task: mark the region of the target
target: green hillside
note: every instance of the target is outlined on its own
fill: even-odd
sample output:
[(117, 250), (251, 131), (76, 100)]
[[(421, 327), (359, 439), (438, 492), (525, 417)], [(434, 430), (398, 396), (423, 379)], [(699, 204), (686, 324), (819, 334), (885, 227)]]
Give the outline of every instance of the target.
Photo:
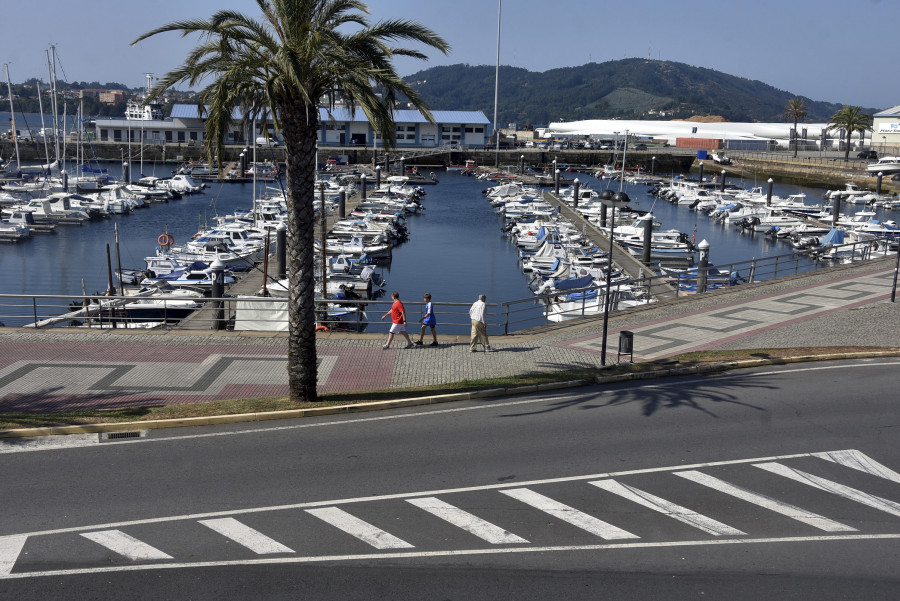
[[(544, 125), (552, 121), (619, 118), (640, 119), (682, 119), (694, 116), (719, 115), (730, 121), (783, 121), (784, 106), (796, 95), (761, 82), (734, 76), (710, 69), (674, 62), (640, 59), (626, 59), (533, 73), (521, 68), (500, 66), (498, 120), (500, 124)], [(414, 83), (430, 107), (445, 110), (480, 110), (493, 115), (495, 66), (457, 65), (429, 68), (405, 78)], [(826, 122), (842, 105), (804, 98), (809, 111), (807, 122)], [(871, 114), (876, 109), (863, 109)]]

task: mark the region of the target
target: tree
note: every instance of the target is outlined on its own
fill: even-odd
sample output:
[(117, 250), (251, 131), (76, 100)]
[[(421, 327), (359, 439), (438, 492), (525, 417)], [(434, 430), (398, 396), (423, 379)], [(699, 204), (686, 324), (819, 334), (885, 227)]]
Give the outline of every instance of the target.
[(829, 121), (828, 131), (837, 130), (842, 130), (846, 131), (846, 136), (845, 159), (849, 159), (851, 137), (854, 132), (863, 132), (871, 130), (872, 126), (872, 117), (861, 112), (861, 107), (848, 105), (844, 104), (843, 108), (834, 113)]
[(277, 130), (283, 136), (286, 152), (286, 195), (288, 211), (289, 328), (288, 349), (288, 377), (292, 402), (316, 401), (316, 379), (314, 263), (314, 192), (317, 136), (320, 122), (320, 101), (325, 100), (327, 111), (339, 100), (352, 111), (361, 109), (382, 141), (390, 148), (394, 143), (393, 109), (398, 99), (404, 96), (433, 123), (433, 118), (418, 93), (398, 75), (391, 61), (397, 56), (427, 59), (420, 51), (394, 46), (394, 42), (416, 42), (447, 53), (450, 45), (425, 26), (406, 20), (386, 20), (369, 25), (367, 5), (360, 0), (255, 0), (262, 14), (260, 21), (231, 10), (218, 11), (207, 20), (185, 20), (164, 25), (140, 36), (132, 44), (164, 32), (201, 35), (201, 42), (187, 55), (184, 64), (165, 75), (149, 94), (152, 100), (177, 83), (186, 82), (191, 86), (209, 82), (200, 92), (198, 105), (207, 114), (206, 135), (211, 140), (210, 157), (223, 154), (226, 131), (236, 109), (259, 115), (270, 109)]
[(799, 137), (797, 134), (797, 128), (798, 122), (804, 121), (808, 112), (805, 102), (802, 98), (794, 98), (789, 100), (785, 108), (784, 116), (788, 121), (792, 120), (794, 136), (793, 140), (794, 156), (796, 158), (798, 154), (798, 143)]

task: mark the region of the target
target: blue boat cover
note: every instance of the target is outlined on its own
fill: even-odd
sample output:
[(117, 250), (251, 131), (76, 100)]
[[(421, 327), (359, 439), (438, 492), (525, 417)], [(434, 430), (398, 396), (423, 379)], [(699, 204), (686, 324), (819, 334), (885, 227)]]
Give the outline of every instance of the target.
[(593, 276), (584, 276), (579, 278), (572, 278), (561, 280), (555, 283), (555, 288), (558, 290), (566, 290), (584, 288), (591, 286), (593, 282)]
[(845, 236), (845, 232), (840, 229), (833, 229), (821, 239), (820, 244), (821, 246), (830, 245), (839, 245), (844, 244)]

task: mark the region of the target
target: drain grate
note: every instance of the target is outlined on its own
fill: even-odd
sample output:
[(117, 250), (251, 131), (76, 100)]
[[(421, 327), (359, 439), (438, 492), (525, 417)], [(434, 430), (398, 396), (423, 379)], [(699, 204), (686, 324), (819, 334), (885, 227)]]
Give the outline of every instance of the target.
[(143, 438), (146, 434), (146, 431), (127, 431), (125, 432), (113, 432), (101, 434), (101, 440), (116, 440)]

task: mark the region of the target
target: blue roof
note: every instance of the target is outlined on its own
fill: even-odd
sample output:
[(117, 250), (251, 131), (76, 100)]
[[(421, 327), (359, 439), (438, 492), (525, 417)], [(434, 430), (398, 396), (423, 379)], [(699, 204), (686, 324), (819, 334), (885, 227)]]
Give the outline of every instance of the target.
[[(431, 111), (436, 123), (447, 124), (478, 124), (491, 125), (489, 121), (482, 111)], [(346, 108), (336, 108), (331, 110), (324, 108), (320, 108), (320, 122), (359, 122), (363, 123), (368, 121), (364, 112), (360, 109), (356, 110), (354, 115)], [(172, 108), (171, 117), (181, 119), (197, 119), (201, 118), (197, 105), (191, 104), (174, 104)], [(394, 115), (394, 121), (398, 123), (428, 123), (421, 112), (416, 110), (395, 110)], [(233, 117), (236, 121), (242, 116), (239, 110), (235, 110)]]

